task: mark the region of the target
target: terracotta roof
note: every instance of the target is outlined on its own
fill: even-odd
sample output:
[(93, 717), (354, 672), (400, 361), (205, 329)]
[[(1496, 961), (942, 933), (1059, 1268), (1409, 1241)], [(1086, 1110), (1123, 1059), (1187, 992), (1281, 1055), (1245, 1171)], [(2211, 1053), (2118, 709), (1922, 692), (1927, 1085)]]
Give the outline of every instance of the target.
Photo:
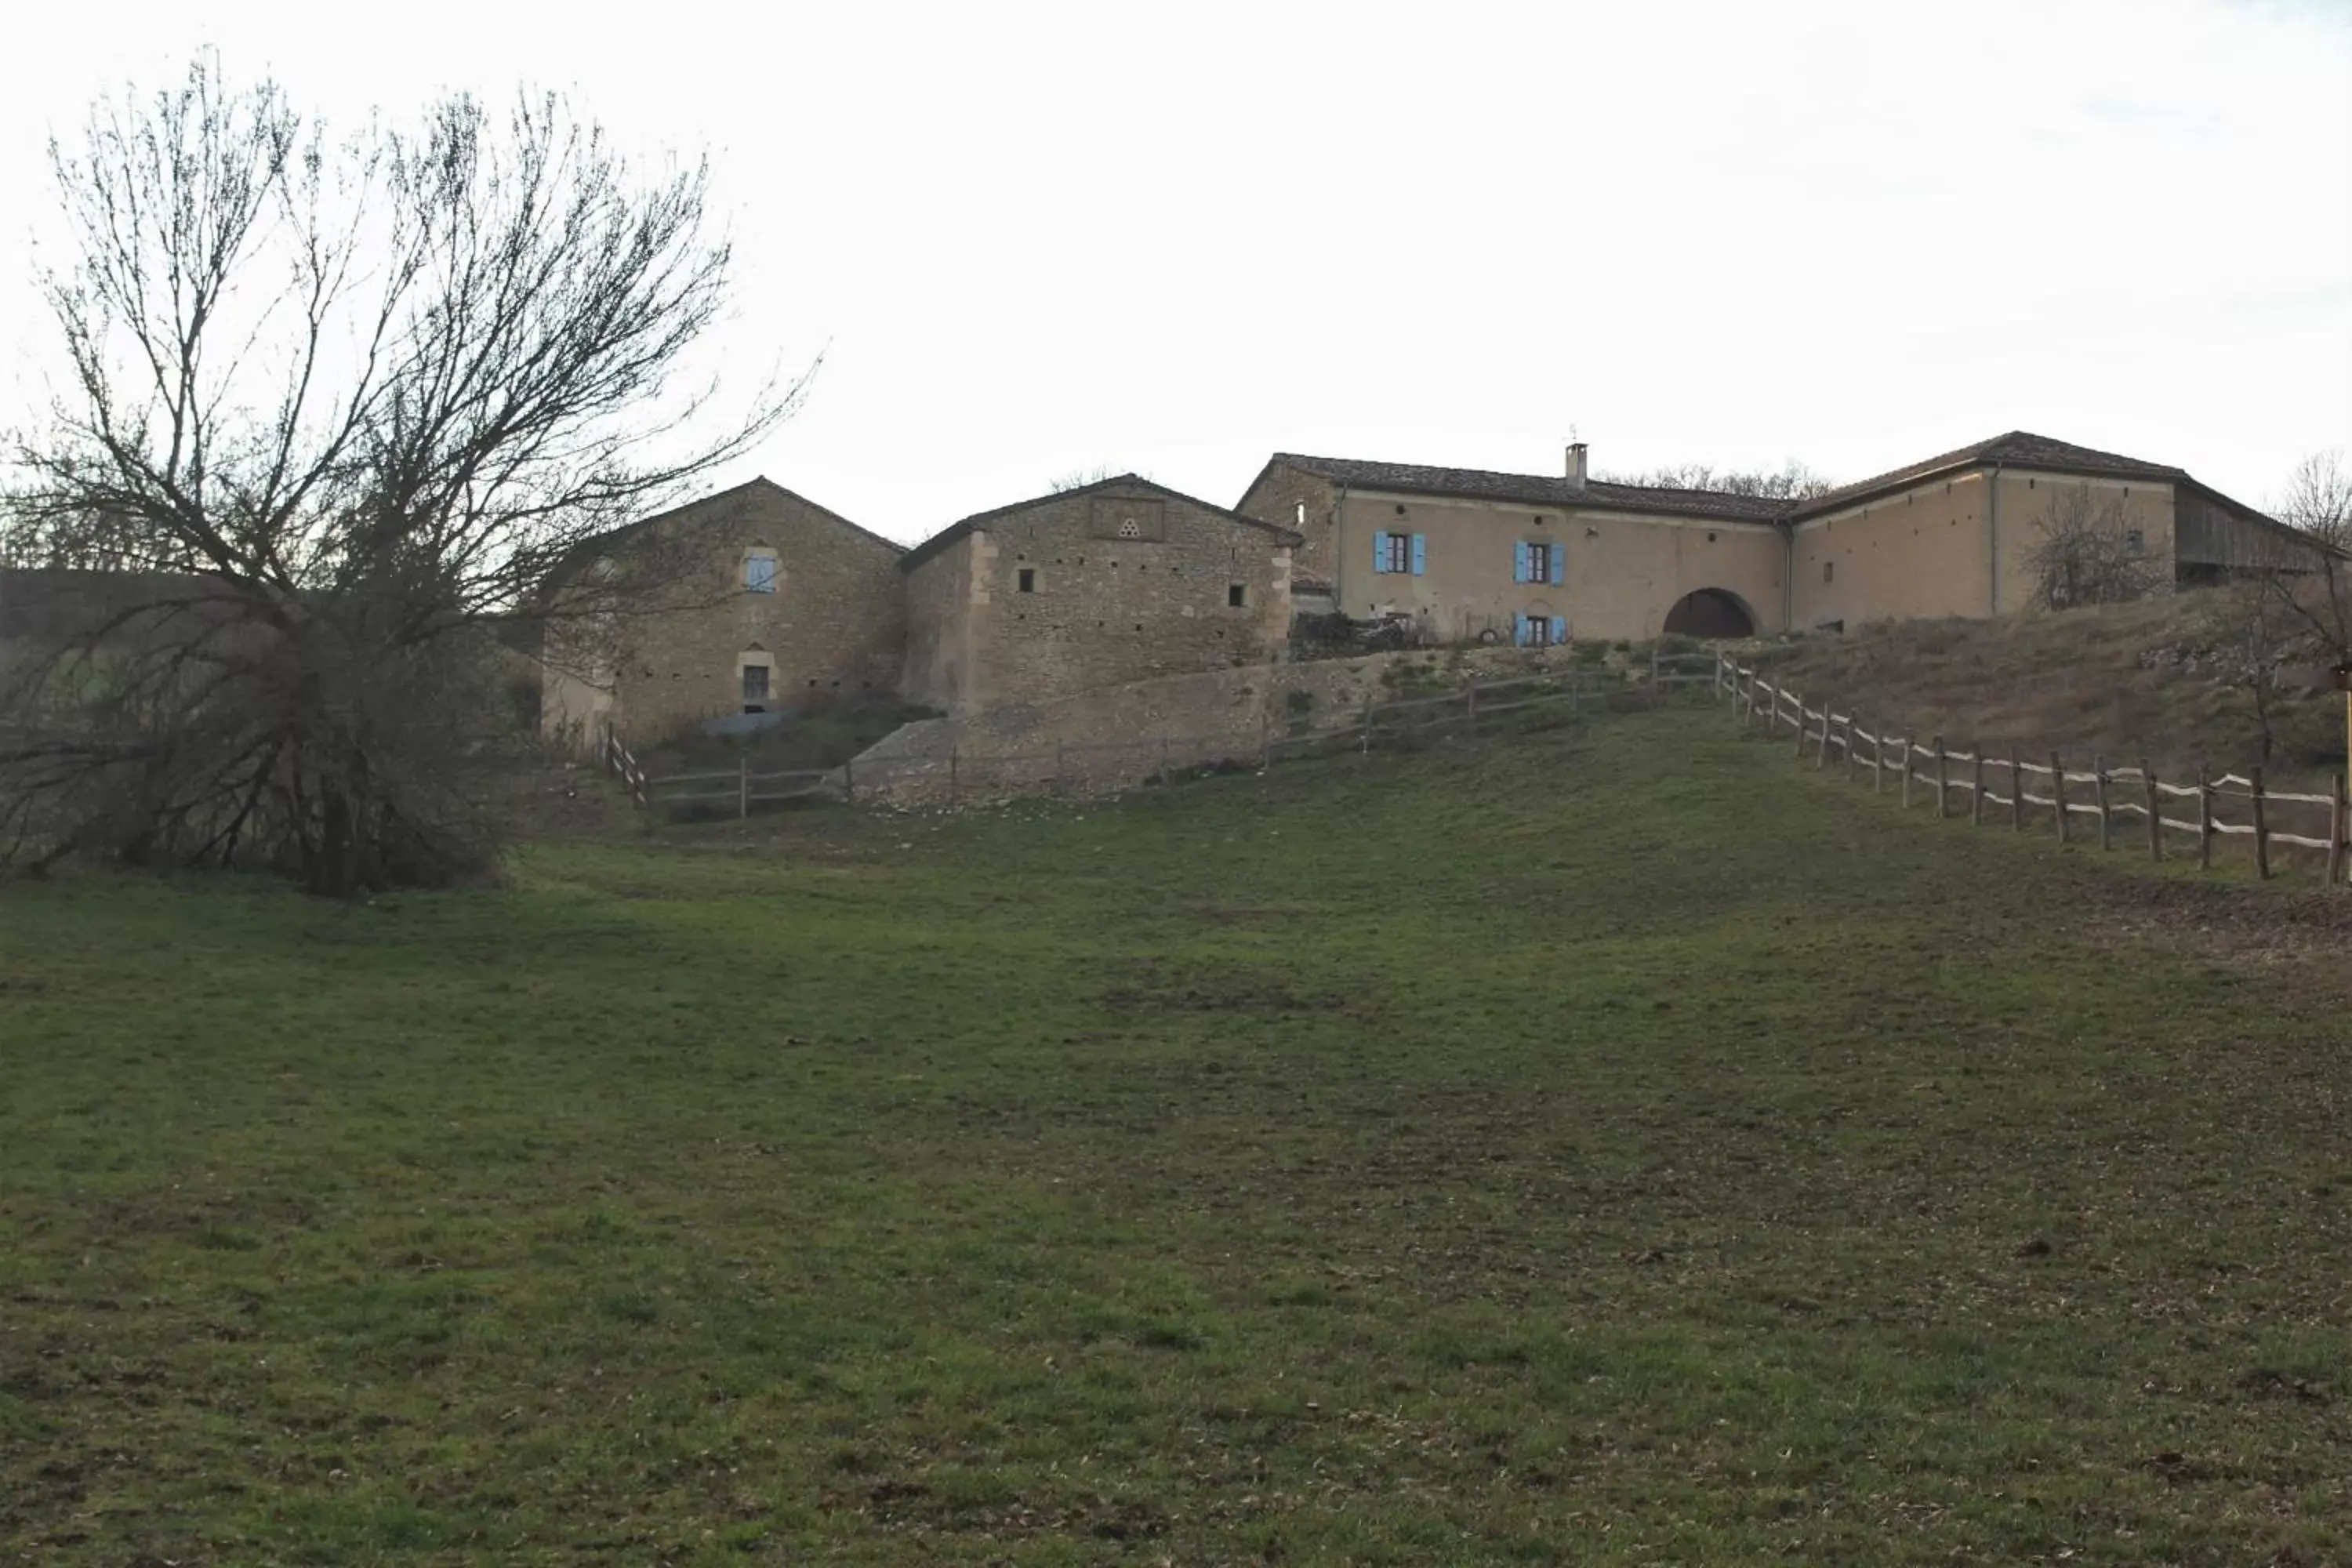
[(1566, 478), (1276, 453), (1268, 466), (1279, 464), (1348, 486), (1396, 492), (1505, 501), (1563, 509), (1577, 507), (1749, 521), (1776, 521), (1790, 513), (1794, 502), (1713, 491), (1631, 485), (1591, 479), (1580, 489), (1571, 488)]
[(1993, 464), (2063, 473), (2118, 478), (2138, 478), (2172, 482), (2190, 481), (2182, 468), (2082, 447), (2022, 431), (2012, 431), (1837, 489), (1797, 504), (1790, 514), (1800, 518), (1834, 510), (1880, 492), (1897, 490), (1943, 473)]
[(1301, 534), (1176, 490), (1130, 473), (1019, 501), (968, 516), (917, 544), (899, 560), (900, 570), (910, 570), (965, 535), (998, 519), (1035, 507), (1117, 487), (1145, 489), (1270, 533), (1291, 547), (1303, 542)]

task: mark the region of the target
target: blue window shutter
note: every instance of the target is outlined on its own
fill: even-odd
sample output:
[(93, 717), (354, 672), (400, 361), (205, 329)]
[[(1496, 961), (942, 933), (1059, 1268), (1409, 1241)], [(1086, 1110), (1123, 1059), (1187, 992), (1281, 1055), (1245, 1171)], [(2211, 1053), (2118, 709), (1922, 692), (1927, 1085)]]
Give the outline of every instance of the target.
[(1567, 621), (1565, 616), (1555, 616), (1551, 617), (1550, 638), (1553, 645), (1558, 646), (1565, 643), (1567, 639)]
[(1516, 646), (1525, 646), (1527, 639), (1527, 631), (1526, 617), (1518, 613), (1513, 613), (1513, 639)]
[(1565, 584), (1565, 544), (1555, 542), (1548, 546), (1549, 558), (1547, 578), (1549, 583), (1555, 585)]
[(1418, 576), (1425, 574), (1426, 563), (1426, 534), (1416, 533), (1412, 536), (1412, 574)]
[(1528, 579), (1528, 546), (1523, 542), (1515, 543), (1514, 574), (1514, 583), (1525, 583)]
[(1375, 531), (1374, 540), (1374, 573), (1379, 574), (1387, 571), (1388, 542), (1390, 536), (1385, 531)]

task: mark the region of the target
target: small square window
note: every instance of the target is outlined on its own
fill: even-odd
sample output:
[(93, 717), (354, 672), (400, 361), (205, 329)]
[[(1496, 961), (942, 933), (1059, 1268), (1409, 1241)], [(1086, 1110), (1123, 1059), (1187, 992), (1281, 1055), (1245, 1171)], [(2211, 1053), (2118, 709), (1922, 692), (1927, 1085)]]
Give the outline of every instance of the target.
[(2145, 547), (2145, 538), (2142, 529), (2134, 528), (2126, 531), (2125, 541), (2127, 550), (2134, 553), (2143, 552)]
[(743, 570), (744, 587), (748, 592), (771, 594), (776, 592), (777, 561), (773, 553), (752, 553), (745, 557)]
[(1412, 535), (1402, 533), (1381, 533), (1378, 541), (1377, 571), (1382, 574), (1411, 574), (1412, 563)]
[(770, 695), (772, 668), (765, 665), (744, 665), (741, 670), (742, 699), (747, 703), (764, 702)]
[(1247, 602), (1246, 584), (1238, 583), (1229, 584), (1227, 604), (1229, 607), (1238, 608), (1246, 607)]
[(1036, 571), (1032, 567), (1022, 567), (1017, 572), (1017, 591), (1023, 594), (1032, 594), (1035, 593)]

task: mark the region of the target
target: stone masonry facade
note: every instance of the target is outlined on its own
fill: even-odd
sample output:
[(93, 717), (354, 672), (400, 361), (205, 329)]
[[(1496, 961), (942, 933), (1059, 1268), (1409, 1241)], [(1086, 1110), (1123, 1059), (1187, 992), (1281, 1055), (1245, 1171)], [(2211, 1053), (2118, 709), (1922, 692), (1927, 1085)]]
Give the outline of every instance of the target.
[(1130, 477), (1034, 500), (968, 519), (909, 553), (904, 563), (912, 625), (902, 689), (908, 698), (961, 714), (1010, 701), (1041, 702), (1081, 691), (1177, 674), (1272, 662), (1287, 646), (1294, 533)]
[(651, 595), (614, 595), (627, 614), (570, 621), (548, 637), (541, 712), (549, 732), (588, 740), (608, 727), (633, 742), (718, 719), (891, 696), (961, 716), (1142, 682), (1282, 662), (1295, 609), (1414, 623), (1426, 641), (1548, 647), (1569, 642), (1836, 629), (1863, 619), (2009, 614), (2032, 607), (2035, 547), (2063, 507), (2095, 518), (2169, 581), (2210, 582), (2292, 553), (2300, 536), (2170, 467), (2015, 431), (1816, 496), (1780, 498), (1622, 483), (1588, 476), (1584, 446), (1570, 445), (1563, 474), (1542, 476), (1276, 454), (1234, 510), (1129, 475), (974, 514), (908, 551), (762, 479), (619, 531), (573, 560), (549, 590), (557, 597), (613, 573), (649, 573)]
[(633, 742), (723, 715), (782, 710), (895, 695), (905, 643), (906, 605), (898, 567), (904, 549), (762, 478), (650, 519), (611, 539), (604, 553), (623, 571), (644, 568), (657, 579), (643, 605), (578, 627), (551, 628), (542, 702), (542, 729), (587, 739), (606, 723)]

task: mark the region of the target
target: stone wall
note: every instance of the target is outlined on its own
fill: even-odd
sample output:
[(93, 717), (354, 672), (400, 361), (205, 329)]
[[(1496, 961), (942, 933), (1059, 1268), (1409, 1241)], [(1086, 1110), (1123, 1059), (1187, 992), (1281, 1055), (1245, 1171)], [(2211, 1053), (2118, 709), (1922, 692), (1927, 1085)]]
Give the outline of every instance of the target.
[[(551, 734), (590, 733), (607, 717), (623, 738), (638, 742), (691, 722), (758, 706), (773, 710), (896, 694), (906, 640), (906, 595), (898, 565), (903, 549), (780, 487), (761, 479), (641, 523), (615, 542), (612, 553), (626, 571), (632, 559), (660, 561), (658, 584), (641, 608), (551, 637), (541, 728)], [(746, 558), (763, 552), (774, 557), (773, 592), (752, 592), (746, 585)], [(746, 665), (766, 668), (767, 695), (747, 700)]]
[(1290, 615), (1290, 535), (1146, 482), (1111, 481), (982, 515), (914, 553), (906, 564), (919, 638), (908, 649), (907, 695), (966, 713), (1007, 701), (1045, 702), (1072, 693), (1186, 672), (1267, 663), (1286, 647)]
[(1257, 758), (1267, 738), (1347, 726), (1366, 708), (1398, 696), (1391, 671), (1437, 671), (1448, 685), (1566, 668), (1576, 662), (1573, 649), (1412, 651), (1345, 659), (1265, 665), (1169, 677), (1082, 692), (1050, 702), (1022, 702), (904, 726), (856, 759), (851, 767), (857, 796), (915, 804), (945, 802), (951, 789), (967, 800), (1059, 789), (1087, 792), (1132, 788), (1160, 769)]
[(1330, 481), (1284, 463), (1270, 463), (1235, 508), (1244, 515), (1299, 532), (1303, 541), (1294, 552), (1294, 570), (1299, 574), (1335, 584), (1339, 576), (1339, 563), (1332, 541), (1337, 523), (1337, 487)]

